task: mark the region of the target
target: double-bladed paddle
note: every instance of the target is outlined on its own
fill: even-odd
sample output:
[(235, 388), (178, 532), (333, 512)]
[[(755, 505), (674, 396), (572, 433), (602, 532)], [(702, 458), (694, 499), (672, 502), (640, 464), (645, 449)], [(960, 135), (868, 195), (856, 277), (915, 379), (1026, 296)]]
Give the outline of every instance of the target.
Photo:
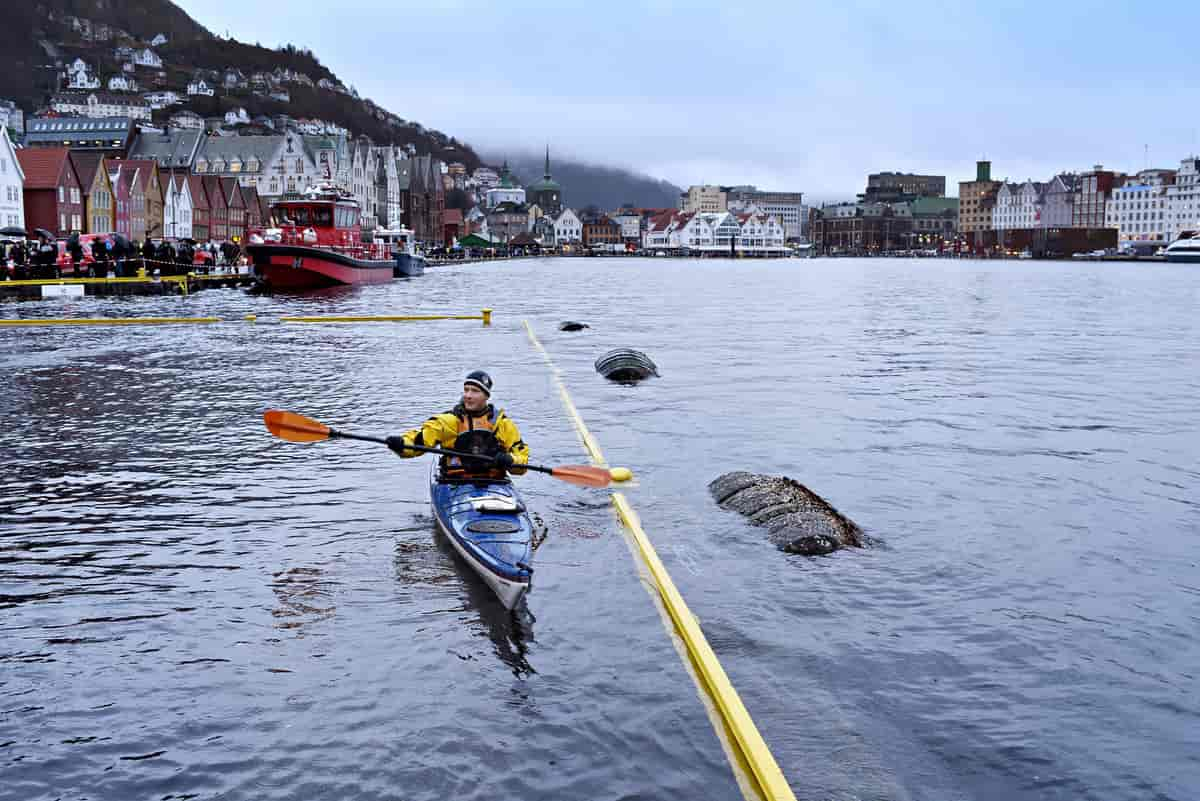
[[(329, 439), (348, 439), (388, 444), (385, 438), (354, 434), (335, 430), (313, 419), (294, 413), (278, 410), (269, 410), (263, 414), (267, 429), (274, 435), (290, 442), (314, 442)], [(614, 481), (621, 482), (631, 479), (633, 474), (626, 468), (604, 468), (585, 465), (571, 465), (552, 467), (525, 464), (513, 466), (547, 474), (564, 481), (581, 486), (602, 488)], [(479, 460), (487, 460), (491, 458), (453, 450), (405, 444), (404, 449), (443, 455), (456, 456)]]

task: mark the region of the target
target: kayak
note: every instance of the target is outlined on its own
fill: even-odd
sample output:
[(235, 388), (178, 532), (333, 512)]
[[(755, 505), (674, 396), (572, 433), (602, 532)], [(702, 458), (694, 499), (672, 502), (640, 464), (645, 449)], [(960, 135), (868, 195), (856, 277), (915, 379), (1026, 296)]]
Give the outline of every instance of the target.
[(436, 524), (458, 553), (495, 593), (506, 608), (514, 609), (529, 590), (532, 573), (533, 524), (517, 491), (510, 480), (442, 480), (435, 460), (431, 470), (430, 489), (431, 503)]

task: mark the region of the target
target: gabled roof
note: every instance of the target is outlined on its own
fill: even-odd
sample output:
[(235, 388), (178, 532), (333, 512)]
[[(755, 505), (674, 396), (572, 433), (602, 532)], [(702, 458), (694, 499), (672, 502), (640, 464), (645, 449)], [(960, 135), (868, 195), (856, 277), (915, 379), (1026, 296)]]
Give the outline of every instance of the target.
[(53, 189), (57, 187), (65, 169), (72, 169), (68, 148), (27, 148), (17, 151), (17, 157), (25, 176), (24, 189)]
[(122, 162), (124, 166), (123, 171), (127, 170), (134, 173), (143, 193), (149, 191), (149, 184), (151, 177), (157, 173), (157, 164), (153, 160), (145, 159), (127, 159)]
[(123, 162), (116, 180), (118, 187), (117, 195), (127, 197), (132, 197), (135, 191), (142, 192), (142, 185), (137, 179), (137, 169)]
[(79, 180), (85, 194), (89, 192), (104, 161), (105, 156), (102, 152), (86, 151), (72, 151), (71, 158)]
[(233, 208), (235, 207), (246, 208), (246, 203), (245, 198), (241, 191), (239, 183), (236, 178), (221, 178), (220, 183), (229, 207)]
[(246, 209), (251, 214), (253, 218), (257, 218), (261, 216), (261, 212), (260, 197), (256, 187), (250, 186), (243, 186), (241, 190)]
[(228, 208), (228, 202), (223, 190), (219, 177), (211, 175), (203, 176), (203, 187), (206, 193), (210, 209), (215, 209)]
[(210, 207), (206, 192), (203, 183), (202, 177), (197, 175), (188, 175), (187, 180), (192, 200), (193, 210), (208, 210)]

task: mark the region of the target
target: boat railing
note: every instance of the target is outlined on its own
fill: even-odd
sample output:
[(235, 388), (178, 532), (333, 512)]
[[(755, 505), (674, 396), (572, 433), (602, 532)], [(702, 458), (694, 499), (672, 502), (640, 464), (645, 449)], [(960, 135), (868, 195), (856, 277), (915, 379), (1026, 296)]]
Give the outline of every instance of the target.
[[(315, 242), (305, 238), (302, 232), (294, 229), (284, 229), (280, 233), (276, 244), (309, 247), (324, 250), (365, 260), (389, 260), (393, 258), (392, 253), (393, 247), (391, 243), (362, 243), (343, 245), (328, 243)], [(270, 240), (266, 244), (273, 244)]]

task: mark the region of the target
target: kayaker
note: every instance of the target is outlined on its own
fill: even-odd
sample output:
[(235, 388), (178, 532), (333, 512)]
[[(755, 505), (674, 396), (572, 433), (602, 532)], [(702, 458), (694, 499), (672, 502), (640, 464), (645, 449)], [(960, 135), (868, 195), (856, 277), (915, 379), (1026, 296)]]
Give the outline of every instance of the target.
[(422, 452), (406, 448), (407, 445), (453, 449), (494, 457), (494, 460), (463, 460), (458, 457), (442, 457), (442, 470), (445, 478), (504, 478), (507, 473), (522, 474), (526, 471), (520, 466), (528, 463), (529, 449), (522, 439), (517, 426), (502, 409), (497, 411), (489, 401), (492, 390), (492, 380), (486, 372), (477, 369), (465, 377), (460, 402), (450, 411), (432, 416), (421, 427), (387, 439), (388, 446), (403, 459), (421, 456)]

